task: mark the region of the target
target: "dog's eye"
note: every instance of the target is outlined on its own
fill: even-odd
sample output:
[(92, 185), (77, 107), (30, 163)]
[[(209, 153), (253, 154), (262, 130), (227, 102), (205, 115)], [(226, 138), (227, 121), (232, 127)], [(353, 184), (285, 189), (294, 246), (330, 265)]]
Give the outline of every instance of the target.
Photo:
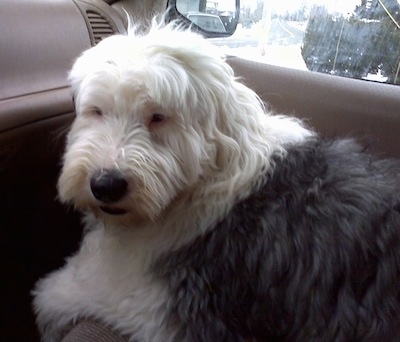
[(102, 110), (100, 108), (96, 107), (93, 108), (93, 113), (99, 116), (102, 116), (103, 114)]
[(167, 118), (162, 114), (156, 113), (155, 112), (152, 116), (150, 123), (153, 124), (159, 123), (164, 121)]

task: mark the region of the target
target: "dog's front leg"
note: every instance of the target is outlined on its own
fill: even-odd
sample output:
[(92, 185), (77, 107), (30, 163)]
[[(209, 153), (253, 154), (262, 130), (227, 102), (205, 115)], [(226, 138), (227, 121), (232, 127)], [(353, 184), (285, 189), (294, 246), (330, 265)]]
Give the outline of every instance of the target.
[(43, 341), (47, 342), (60, 341), (71, 325), (78, 319), (78, 315), (80, 311), (80, 307), (82, 302), (74, 289), (76, 287), (73, 280), (73, 269), (67, 264), (65, 267), (48, 275), (37, 283), (33, 292), (34, 298), (33, 304), (37, 319), (37, 324)]

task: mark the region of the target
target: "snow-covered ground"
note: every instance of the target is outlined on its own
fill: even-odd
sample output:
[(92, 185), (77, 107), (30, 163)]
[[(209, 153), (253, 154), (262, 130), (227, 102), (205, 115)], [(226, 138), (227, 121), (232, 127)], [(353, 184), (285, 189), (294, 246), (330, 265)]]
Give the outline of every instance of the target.
[(301, 46), (299, 45), (284, 46), (275, 44), (273, 45), (269, 44), (262, 47), (260, 43), (260, 46), (256, 47), (223, 48), (225, 53), (229, 55), (239, 56), (246, 59), (268, 64), (285, 67), (303, 70), (308, 70), (301, 55)]
[[(268, 43), (268, 33), (264, 32), (261, 25), (261, 21), (260, 23), (253, 24), (251, 28), (243, 28), (241, 24), (239, 24), (235, 32), (231, 37), (226, 39), (226, 45), (221, 44), (221, 39), (218, 40), (225, 54), (239, 56), (251, 60), (263, 63), (303, 70), (308, 70), (301, 55), (301, 43), (291, 44), (282, 44), (278, 41)], [(304, 32), (306, 27), (306, 22), (285, 22), (292, 28)], [(230, 47), (235, 44), (229, 44), (233, 41), (241, 41), (242, 43), (240, 47)], [(290, 31), (281, 26), (280, 30), (287, 30), (287, 34), (290, 35)], [(246, 41), (248, 41), (249, 45), (246, 45)]]

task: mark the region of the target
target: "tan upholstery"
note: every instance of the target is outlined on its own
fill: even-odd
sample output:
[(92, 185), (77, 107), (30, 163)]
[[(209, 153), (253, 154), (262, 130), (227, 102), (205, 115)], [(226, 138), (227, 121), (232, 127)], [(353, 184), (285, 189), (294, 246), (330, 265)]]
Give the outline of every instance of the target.
[(400, 158), (400, 86), (363, 81), (324, 74), (278, 67), (242, 59), (235, 57), (230, 57), (228, 62), (249, 87), (256, 91), (261, 98), (268, 103), (274, 111), (293, 115), (303, 119), (324, 136), (331, 137), (345, 137), (350, 136), (355, 137), (370, 146), (371, 151), (383, 156), (395, 157)]
[(94, 321), (86, 320), (80, 322), (72, 328), (70, 332), (63, 338), (62, 342), (88, 342), (92, 341), (97, 342), (124, 342), (129, 341), (117, 334), (107, 327), (101, 324)]

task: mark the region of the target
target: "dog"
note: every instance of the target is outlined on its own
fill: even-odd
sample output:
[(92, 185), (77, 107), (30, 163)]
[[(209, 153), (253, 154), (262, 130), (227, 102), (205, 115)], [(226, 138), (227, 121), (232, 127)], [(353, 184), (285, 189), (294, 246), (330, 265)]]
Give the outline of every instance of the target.
[(44, 341), (60, 341), (71, 326), (84, 319), (92, 319), (111, 328), (131, 341), (357, 341), (389, 341), (399, 329), (400, 313), (400, 165), (398, 161), (376, 159), (351, 139), (325, 140), (297, 119), (269, 112), (256, 94), (239, 80), (218, 49), (199, 35), (172, 25), (154, 26), (146, 34), (113, 35), (82, 54), (73, 65), (69, 78), (75, 101), (76, 117), (68, 135), (58, 187), (59, 199), (83, 212), (84, 234), (79, 251), (67, 259), (65, 266), (38, 281), (33, 292), (37, 323)]

